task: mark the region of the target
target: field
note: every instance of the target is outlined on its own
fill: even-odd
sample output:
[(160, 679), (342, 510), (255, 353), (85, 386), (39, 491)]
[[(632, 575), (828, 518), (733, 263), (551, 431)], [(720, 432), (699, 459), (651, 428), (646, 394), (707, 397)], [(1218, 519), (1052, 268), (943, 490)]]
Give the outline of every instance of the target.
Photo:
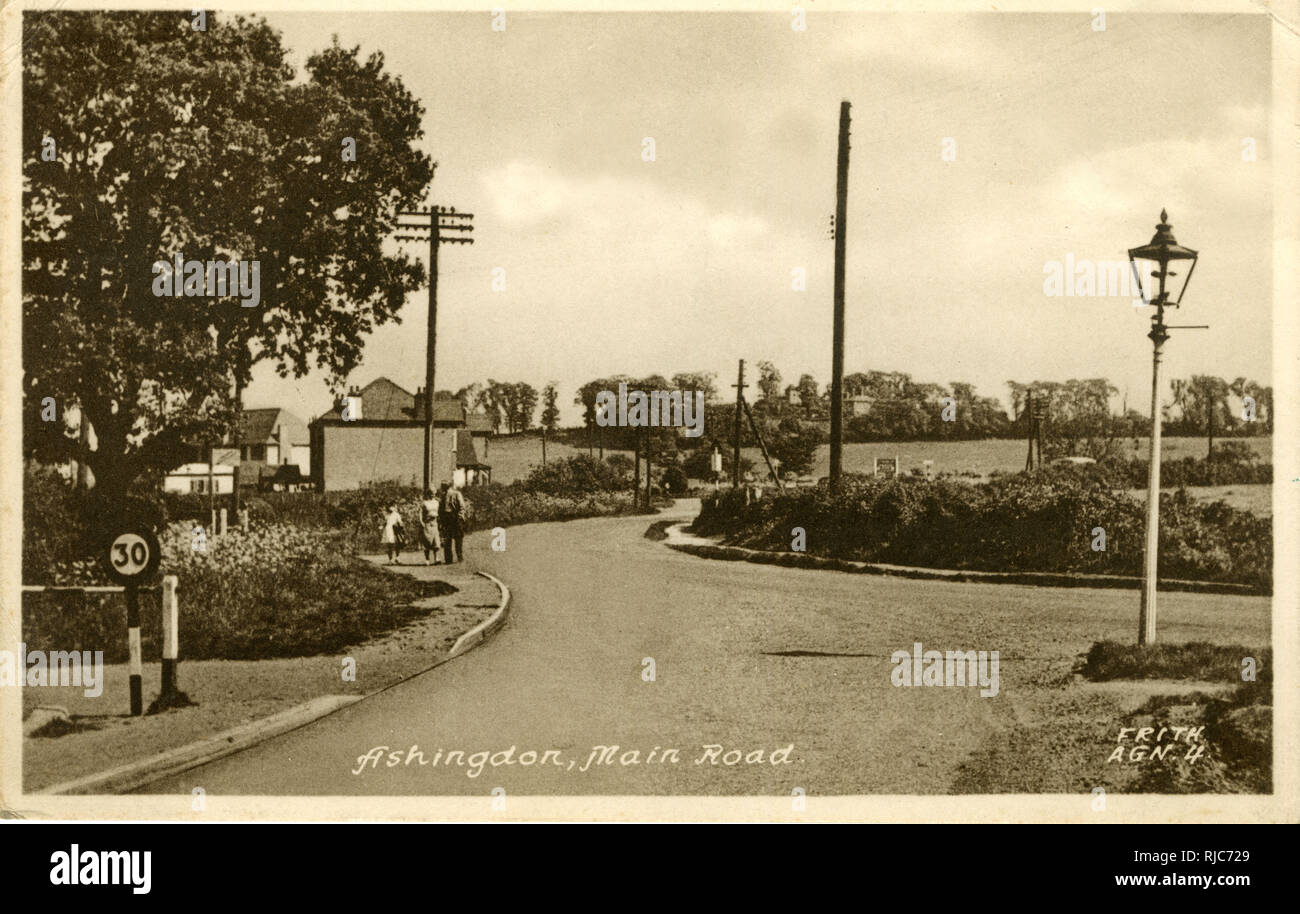
[[(898, 457), (903, 473), (921, 465), (926, 458), (934, 461), (934, 472), (971, 473), (986, 476), (993, 470), (1012, 472), (1023, 469), (1028, 445), (1022, 440), (980, 440), (948, 442), (921, 441), (897, 443), (848, 443), (843, 448), (843, 469), (847, 472), (873, 472), (873, 458)], [(1168, 461), (1187, 456), (1203, 457), (1206, 452), (1206, 438), (1162, 437), (1162, 461)], [(1124, 456), (1147, 457), (1148, 439), (1141, 438), (1134, 449), (1134, 439), (1124, 439), (1118, 453)], [(1268, 437), (1237, 439), (1246, 441), (1266, 460), (1271, 460), (1272, 439)], [(826, 476), (829, 471), (829, 444), (818, 449), (818, 459), (811, 475), (815, 477)], [(741, 452), (761, 467), (762, 455), (758, 448), (745, 448)]]
[[(525, 478), (533, 468), (541, 465), (541, 437), (529, 435), (492, 439), (485, 450), (482, 440), (476, 442), (479, 458), (492, 467), (492, 482), (507, 484)], [(588, 453), (585, 448), (579, 449), (548, 439), (546, 450), (548, 462)], [(604, 453), (606, 457), (616, 452), (607, 448)], [(631, 451), (625, 451), (626, 456), (631, 459)]]
[[(844, 445), (843, 460), (845, 472), (872, 473), (874, 458), (898, 457), (903, 472), (922, 466), (925, 459), (934, 460), (934, 472), (966, 473), (986, 477), (993, 471), (1014, 472), (1024, 468), (1027, 444), (1019, 440), (982, 440), (953, 442), (851, 443)], [(495, 482), (507, 483), (523, 478), (533, 467), (541, 464), (541, 438), (529, 436), (494, 439), (490, 444), (486, 457), (479, 456), (492, 466), (492, 477)], [(1272, 514), (1271, 487), (1261, 484), (1189, 488), (1190, 493), (1202, 500), (1225, 500), (1235, 507), (1248, 509), (1260, 514)], [(1162, 459), (1167, 461), (1187, 456), (1205, 456), (1206, 438), (1169, 437), (1162, 439)], [(1120, 453), (1125, 456), (1147, 457), (1147, 439), (1124, 439)], [(588, 451), (553, 442), (547, 442), (547, 460), (571, 456)], [(1268, 437), (1233, 439), (1245, 441), (1267, 461), (1272, 459), (1272, 439)], [(812, 475), (816, 479), (829, 473), (829, 445), (821, 445)], [(763, 458), (759, 448), (742, 448), (742, 454), (762, 470)], [(1145, 499), (1145, 491), (1135, 491), (1135, 496)], [(606, 456), (616, 452), (607, 448)]]

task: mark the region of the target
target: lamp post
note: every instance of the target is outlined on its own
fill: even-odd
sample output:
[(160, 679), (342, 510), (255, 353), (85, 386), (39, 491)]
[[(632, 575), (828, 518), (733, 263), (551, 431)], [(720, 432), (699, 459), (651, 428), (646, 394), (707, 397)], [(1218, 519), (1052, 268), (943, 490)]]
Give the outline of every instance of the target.
[[(1160, 481), (1161, 438), (1160, 397), (1160, 370), (1162, 347), (1171, 328), (1164, 323), (1164, 307), (1178, 307), (1185, 292), (1198, 258), (1197, 251), (1178, 245), (1172, 233), (1166, 211), (1162, 209), (1156, 231), (1150, 243), (1127, 251), (1142, 303), (1157, 308), (1148, 337), (1153, 341), (1152, 393), (1147, 512), (1143, 580), (1140, 605), (1138, 646), (1153, 644), (1156, 638), (1157, 601), (1158, 527)], [(1169, 269), (1170, 264), (1179, 260), (1190, 260), (1190, 264), (1176, 299), (1170, 300), (1173, 291), (1167, 280), (1178, 275)], [(1156, 267), (1148, 275), (1158, 281), (1158, 289), (1153, 299), (1149, 298), (1142, 282), (1138, 261), (1148, 262)]]

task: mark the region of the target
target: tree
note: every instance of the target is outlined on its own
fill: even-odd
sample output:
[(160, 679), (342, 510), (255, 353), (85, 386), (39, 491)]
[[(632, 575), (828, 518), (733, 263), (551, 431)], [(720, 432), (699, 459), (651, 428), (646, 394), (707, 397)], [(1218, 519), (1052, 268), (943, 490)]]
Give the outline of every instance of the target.
[(757, 365), (759, 372), (759, 379), (757, 384), (763, 400), (774, 403), (781, 398), (781, 374), (771, 361), (759, 361)]
[(717, 398), (716, 379), (716, 374), (712, 372), (679, 372), (672, 376), (672, 388), (687, 391), (698, 391), (703, 392), (706, 404), (713, 402)]
[(493, 425), (494, 432), (499, 432), (502, 422), (508, 420), (510, 393), (507, 389), (507, 385), (489, 378), (484, 389), (483, 402), (484, 409)]
[[(1050, 459), (1060, 456), (1089, 456), (1099, 460), (1114, 452), (1116, 438), (1122, 435), (1125, 428), (1124, 420), (1111, 414), (1109, 403), (1118, 391), (1106, 378), (1081, 380), (1073, 379), (1064, 382), (1036, 381), (1024, 386), (1008, 381), (1014, 403), (1022, 407), (1027, 406), (1027, 396), (1031, 392), (1035, 404), (1045, 404), (1046, 414), (1043, 429), (1044, 456)], [(1022, 412), (1019, 422), (1022, 429), (1027, 429), (1029, 418), (1026, 412)]]
[(1227, 403), (1231, 385), (1223, 379), (1208, 375), (1194, 375), (1187, 385), (1187, 402), (1184, 412), (1189, 420), (1188, 424), (1197, 427), (1208, 436), (1207, 460), (1213, 457), (1213, 438), (1216, 430), (1221, 434), (1232, 428), (1236, 420)]
[(518, 382), (513, 385), (514, 403), (514, 425), (516, 431), (526, 431), (531, 427), (538, 400), (538, 393), (533, 387), (525, 382)]
[(542, 394), (544, 407), (541, 417), (542, 427), (549, 433), (554, 433), (557, 427), (559, 416), (557, 387), (555, 382), (550, 382), (545, 387)]
[[(207, 13), (206, 32), (197, 38), (188, 15), (164, 12), (54, 12), (24, 16), (24, 79), (23, 342), (26, 451), (39, 459), (87, 461), (101, 495), (116, 503), (139, 474), (167, 471), (183, 461), (183, 444), (216, 441), (233, 428), (240, 396), (256, 362), (271, 361), (282, 376), (303, 376), (314, 363), (339, 387), (359, 361), (365, 337), (375, 326), (396, 319), (406, 296), (426, 281), (419, 262), (383, 250), (398, 209), (417, 205), (434, 167), (412, 144), (422, 137), (423, 106), (384, 67), (382, 54), (359, 60), (359, 50), (333, 46), (307, 58), (307, 79), (297, 80), (277, 33), (261, 20)], [(261, 301), (247, 309), (235, 298), (200, 300), (155, 294), (155, 265), (181, 253), (185, 260), (257, 262)], [(36, 427), (42, 397), (82, 409), (94, 431), (95, 448)], [(40, 158), (46, 136), (54, 140), (55, 162)], [(356, 141), (356, 161), (343, 159), (345, 137)]]
[(801, 375), (797, 385), (806, 418), (810, 419), (815, 417), (820, 400), (817, 383), (812, 375), (806, 373)]
[(485, 402), (486, 392), (482, 384), (478, 382), (474, 382), (461, 388), (455, 393), (455, 397), (467, 411), (477, 410), (482, 408)]
[(777, 433), (768, 448), (770, 453), (779, 463), (779, 471), (783, 473), (789, 472), (801, 475), (809, 473), (815, 462), (817, 450), (822, 438), (816, 429), (805, 426), (797, 418), (782, 419), (777, 428)]

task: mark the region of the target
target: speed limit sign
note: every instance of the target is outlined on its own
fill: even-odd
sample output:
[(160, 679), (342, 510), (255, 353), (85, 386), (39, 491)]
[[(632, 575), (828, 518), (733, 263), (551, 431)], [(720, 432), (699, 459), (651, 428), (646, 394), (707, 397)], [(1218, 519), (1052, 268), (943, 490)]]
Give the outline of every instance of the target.
[(148, 528), (140, 527), (119, 532), (109, 540), (105, 557), (108, 574), (120, 583), (129, 583), (154, 573), (160, 564), (160, 546), (157, 538)]

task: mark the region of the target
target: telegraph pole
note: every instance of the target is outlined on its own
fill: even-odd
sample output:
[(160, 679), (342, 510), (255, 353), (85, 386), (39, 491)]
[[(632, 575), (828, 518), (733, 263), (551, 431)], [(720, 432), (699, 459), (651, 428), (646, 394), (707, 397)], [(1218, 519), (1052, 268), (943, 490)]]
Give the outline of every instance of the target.
[(400, 241), (424, 241), (426, 231), (429, 248), (429, 297), (426, 358), (424, 467), (423, 472), (424, 489), (432, 489), (432, 481), (435, 380), (438, 259), (438, 248), (442, 243), (473, 244), (473, 238), (454, 236), (443, 237), (443, 231), (472, 233), (473, 213), (457, 213), (454, 208), (435, 206), (421, 208), (415, 211), (398, 211), (397, 217), (415, 221), (405, 223), (399, 222), (396, 227), (408, 233), (395, 236)]
[(829, 483), (831, 490), (837, 490), (841, 484), (842, 464), (842, 389), (844, 354), (844, 317), (847, 186), (849, 154), (850, 101), (844, 100), (841, 104), (840, 112), (837, 166), (836, 211), (834, 258), (834, 290), (833, 343), (830, 416), (831, 421)]
[(739, 364), (738, 381), (736, 385), (736, 399), (734, 429), (733, 476), (733, 487), (738, 487), (740, 480), (740, 456), (743, 389), (747, 386), (744, 381), (744, 360), (740, 359)]

